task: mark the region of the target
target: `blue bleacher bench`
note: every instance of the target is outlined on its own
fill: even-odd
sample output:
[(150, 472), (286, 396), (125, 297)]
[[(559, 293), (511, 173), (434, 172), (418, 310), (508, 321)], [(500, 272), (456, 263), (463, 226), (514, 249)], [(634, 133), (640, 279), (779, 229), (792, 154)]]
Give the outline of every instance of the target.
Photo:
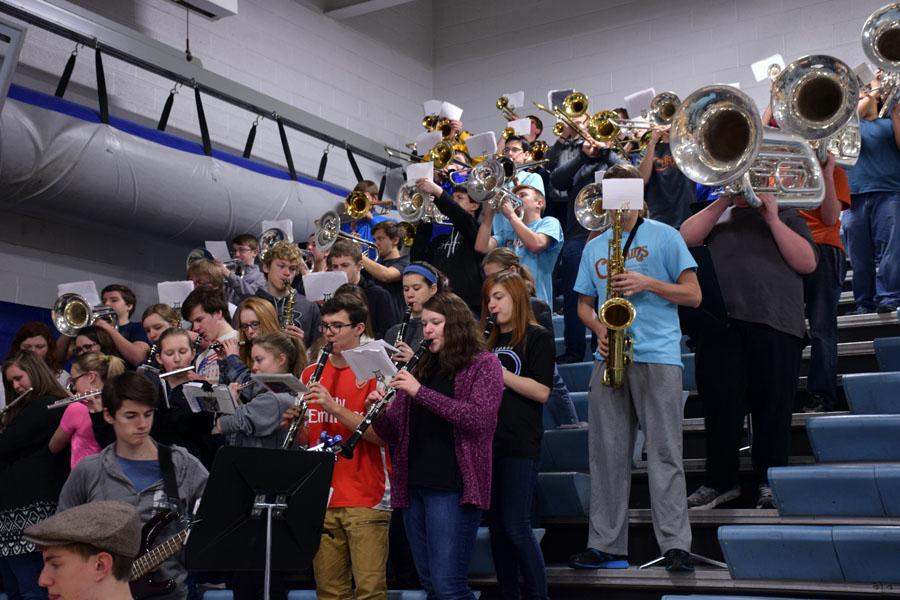
[(874, 338), (873, 343), (880, 372), (891, 372), (900, 371), (900, 337), (887, 337), (883, 338)]
[(544, 432), (541, 446), (541, 464), (540, 468), (542, 472), (568, 472), (577, 471), (588, 472), (588, 428), (578, 428), (549, 430)]
[(806, 426), (814, 456), (818, 462), (887, 461), (900, 461), (900, 415), (836, 415), (810, 418)]
[(842, 379), (842, 385), (852, 413), (857, 414), (900, 414), (900, 372), (873, 373), (845, 374)]
[(835, 526), (833, 530), (833, 542), (838, 559), (844, 573), (845, 581), (859, 583), (900, 583), (900, 527), (850, 526)]
[(844, 578), (832, 541), (832, 526), (789, 526), (781, 525), (767, 526), (719, 526), (718, 539), (733, 579), (794, 580), (842, 582)]
[(587, 473), (567, 472), (561, 473), (539, 473), (535, 499), (535, 509), (538, 516), (543, 517), (582, 517), (587, 515), (589, 511), (590, 491), (590, 477)]
[(885, 517), (885, 509), (876, 479), (875, 465), (818, 465), (770, 468), (768, 472), (769, 479), (780, 515), (813, 515)]
[(882, 500), (884, 506), (885, 516), (892, 517), (900, 517), (900, 465), (894, 464), (880, 464), (875, 466), (875, 477)]
[(569, 392), (584, 392), (588, 391), (591, 374), (594, 362), (581, 362), (583, 363), (562, 364), (558, 365), (558, 371), (565, 382)]

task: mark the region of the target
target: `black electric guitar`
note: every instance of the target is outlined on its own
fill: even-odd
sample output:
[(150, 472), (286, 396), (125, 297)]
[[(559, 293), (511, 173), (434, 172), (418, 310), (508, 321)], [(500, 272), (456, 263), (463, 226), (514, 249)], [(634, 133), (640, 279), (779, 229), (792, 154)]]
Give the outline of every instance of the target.
[(166, 510), (155, 514), (142, 528), (141, 554), (133, 563), (130, 575), (130, 585), (131, 593), (135, 600), (143, 600), (164, 595), (174, 591), (176, 584), (174, 579), (160, 580), (154, 579), (154, 573), (162, 563), (179, 552), (187, 539), (190, 527), (187, 527), (154, 548), (154, 541), (161, 531), (170, 524), (178, 519), (180, 515), (176, 511)]

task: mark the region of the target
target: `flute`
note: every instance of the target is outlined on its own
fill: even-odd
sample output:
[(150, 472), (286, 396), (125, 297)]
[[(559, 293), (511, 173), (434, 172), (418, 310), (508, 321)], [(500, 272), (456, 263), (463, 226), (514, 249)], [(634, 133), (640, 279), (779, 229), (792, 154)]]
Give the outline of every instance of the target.
[(192, 371), (194, 371), (195, 367), (194, 365), (189, 365), (189, 366), (177, 369), (167, 372), (159, 374), (158, 378), (163, 379), (168, 378), (168, 377)]
[(102, 394), (102, 390), (93, 390), (80, 395), (73, 396), (59, 400), (47, 406), (48, 411), (59, 408), (63, 408), (75, 403), (98, 396)]
[(0, 409), (0, 418), (4, 415), (15, 405), (22, 400), (29, 394), (33, 391), (33, 387), (29, 387), (10, 402), (5, 406)]
[[(308, 407), (304, 394), (297, 399), (296, 405), (300, 407), (300, 414), (293, 419), (287, 433), (282, 445), (282, 449), (289, 449), (293, 441), (297, 431), (306, 415)], [(315, 369), (307, 384), (308, 387), (317, 382), (320, 378), (329, 357), (332, 351), (333, 346), (330, 341), (323, 348)]]

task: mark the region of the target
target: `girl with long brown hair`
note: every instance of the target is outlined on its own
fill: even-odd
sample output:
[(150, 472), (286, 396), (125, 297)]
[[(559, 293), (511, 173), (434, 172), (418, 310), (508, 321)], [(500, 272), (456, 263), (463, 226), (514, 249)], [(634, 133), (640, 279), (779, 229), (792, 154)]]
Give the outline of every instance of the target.
[(529, 290), (526, 282), (518, 273), (497, 273), (486, 278), (482, 290), (482, 327), (486, 326), (488, 317), (492, 316), (496, 323), (486, 342), (502, 363), (504, 389), (493, 446), (491, 510), (488, 515), (492, 552), (501, 593), (505, 597), (517, 597), (519, 587), (519, 573), (523, 576), (526, 598), (547, 598), (546, 571), (540, 547), (532, 532), (530, 520), (534, 488), (537, 482), (543, 427), (543, 405), (549, 397), (554, 375), (555, 342), (551, 333), (536, 323), (531, 307)]
[[(402, 509), (407, 534), (421, 582), (429, 597), (473, 597), (468, 585), (467, 570), (482, 512), (489, 507), (491, 495), (490, 459), (492, 439), (502, 392), (502, 370), (496, 356), (484, 350), (484, 340), (466, 303), (453, 293), (441, 292), (424, 302), (422, 312), (424, 338), (431, 340), (430, 349), (413, 372), (400, 371), (389, 384), (399, 392), (372, 427), (382, 439), (394, 445), (392, 482), (392, 506)], [(384, 393), (380, 390), (370, 393), (369, 401), (380, 399)]]
[[(44, 360), (30, 351), (20, 351), (2, 364), (3, 377), (11, 393), (9, 406), (2, 420), (2, 434), (0, 438), (0, 573), (5, 590), (17, 590), (22, 598), (46, 598), (46, 591), (38, 586), (38, 577), (43, 565), (41, 555), (33, 545), (22, 538), (22, 530), (50, 516), (55, 512), (60, 491), (68, 471), (68, 465), (64, 457), (51, 455), (47, 445), (60, 420), (61, 411), (47, 411), (47, 405), (68, 396)], [(22, 397), (12, 406), (12, 399)]]

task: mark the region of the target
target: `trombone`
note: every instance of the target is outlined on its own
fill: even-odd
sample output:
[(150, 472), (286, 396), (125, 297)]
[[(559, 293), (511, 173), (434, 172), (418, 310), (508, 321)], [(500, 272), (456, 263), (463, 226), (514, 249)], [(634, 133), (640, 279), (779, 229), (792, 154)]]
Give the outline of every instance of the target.
[(103, 305), (91, 306), (83, 296), (75, 293), (65, 293), (56, 300), (51, 312), (51, 317), (54, 325), (61, 334), (70, 337), (76, 337), (80, 329), (92, 325), (97, 319), (107, 319), (118, 329), (118, 318), (114, 309)]
[(345, 211), (352, 220), (360, 220), (366, 218), (373, 206), (384, 207), (392, 203), (389, 201), (372, 201), (364, 191), (353, 191), (345, 198), (344, 205)]
[(341, 237), (348, 239), (364, 247), (368, 250), (377, 248), (373, 243), (354, 235), (341, 231), (340, 226), (340, 218), (336, 211), (327, 211), (318, 221), (319, 228), (315, 235), (315, 242), (318, 249), (324, 252), (328, 251), (338, 238)]
[(423, 156), (419, 156), (396, 149), (388, 146), (384, 146), (386, 154), (394, 158), (399, 158), (411, 162), (433, 162), (436, 169), (441, 170), (445, 168), (451, 163), (467, 167), (468, 165), (453, 158), (455, 151), (452, 144), (448, 140), (443, 140), (437, 144)]

